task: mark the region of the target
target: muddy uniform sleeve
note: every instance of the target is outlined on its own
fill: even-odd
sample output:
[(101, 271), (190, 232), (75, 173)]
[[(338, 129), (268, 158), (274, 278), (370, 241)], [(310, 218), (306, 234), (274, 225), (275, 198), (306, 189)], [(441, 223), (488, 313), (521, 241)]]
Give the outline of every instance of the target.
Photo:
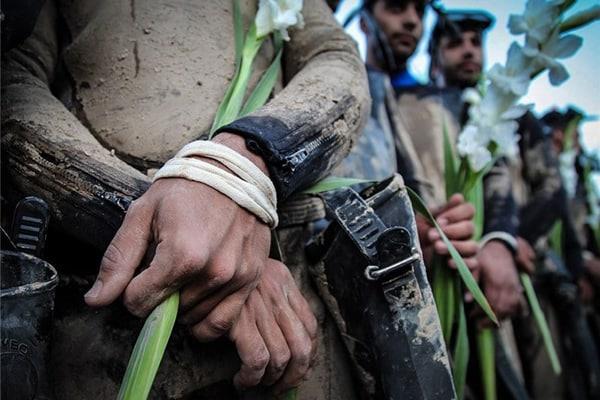
[[(484, 235), (488, 235), (495, 232), (500, 232), (502, 237), (508, 235), (513, 238), (516, 237), (518, 226), (518, 217), (516, 204), (513, 195), (509, 169), (507, 160), (501, 158), (484, 178)], [(507, 238), (506, 240), (510, 241), (509, 245), (513, 245), (513, 241)]]
[(48, 0), (41, 11), (33, 31), (23, 44), (4, 54), (2, 58), (2, 112), (1, 119), (3, 138), (7, 135), (20, 135), (26, 139), (32, 139), (37, 136), (49, 141), (57, 141), (65, 149), (71, 148), (78, 151), (84, 151), (87, 157), (95, 159), (101, 163), (106, 162), (137, 178), (144, 178), (141, 173), (115, 157), (99, 143), (91, 133), (61, 101), (53, 94), (52, 90), (58, 65), (59, 42), (57, 9), (53, 1)]
[(541, 123), (530, 114), (526, 114), (519, 122), (519, 132), (521, 136), (520, 144), (523, 163), (523, 174), (530, 193), (528, 203), (519, 210), (520, 223), (519, 234), (530, 243), (535, 244), (540, 237), (547, 235), (555, 222), (565, 213), (566, 195), (562, 187), (557, 158), (554, 154), (549, 139), (545, 137)]
[(149, 186), (148, 178), (114, 156), (99, 143), (89, 131), (65, 106), (51, 91), (54, 82), (58, 64), (59, 40), (57, 32), (57, 13), (53, 2), (48, 0), (41, 11), (32, 34), (19, 46), (3, 54), (1, 77), (2, 81), (1, 112), (3, 180), (3, 196), (7, 196), (11, 202), (28, 195), (36, 195), (47, 201), (53, 214), (53, 221), (83, 240), (101, 246), (106, 245), (119, 225), (123, 214), (123, 201), (139, 196)]
[(303, 10), (305, 28), (290, 31), (291, 40), (286, 45), (284, 53), (284, 89), (267, 104), (256, 112), (233, 122), (219, 130), (241, 134), (246, 138), (248, 147), (262, 156), (267, 163), (280, 200), (324, 177), (346, 156), (361, 131), (369, 112), (369, 98), (365, 69), (353, 41), (336, 22), (327, 5), (321, 0), (305, 0)]

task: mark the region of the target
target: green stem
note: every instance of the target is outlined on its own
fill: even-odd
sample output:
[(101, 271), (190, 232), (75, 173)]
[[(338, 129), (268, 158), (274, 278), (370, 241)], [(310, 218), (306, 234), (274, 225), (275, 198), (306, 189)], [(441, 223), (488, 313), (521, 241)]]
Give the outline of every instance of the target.
[(470, 352), (466, 318), (463, 299), (461, 295), (462, 291), (460, 281), (454, 278), (455, 287), (458, 294), (456, 297), (456, 307), (458, 314), (458, 323), (454, 349), (453, 354), (453, 359), (454, 363), (453, 374), (454, 382), (458, 399), (463, 399), (467, 373), (469, 357)]
[(553, 370), (556, 375), (561, 375), (561, 366), (552, 338), (549, 327), (540, 305), (530, 278), (528, 274), (522, 273), (520, 275), (521, 281), (535, 320), (540, 330), (547, 353), (550, 359)]
[(248, 84), (252, 71), (252, 65), (255, 57), (264, 39), (264, 38), (257, 39), (253, 33), (254, 27), (252, 27), (245, 42), (243, 52), (239, 74), (235, 80), (234, 87), (227, 105), (221, 122), (221, 126), (229, 123), (236, 119), (240, 112)]
[(496, 381), (495, 358), (495, 346), (494, 329), (490, 328), (484, 328), (477, 333), (477, 344), (483, 384), (484, 396), (484, 400), (496, 400), (497, 396)]
[(434, 298), (437, 308), (443, 335), (448, 348), (452, 339), (452, 334), (456, 312), (456, 298), (457, 294), (454, 282), (456, 278), (451, 272), (446, 263), (446, 261), (439, 257), (434, 257), (433, 264), (434, 277), (433, 280), (433, 292)]
[(179, 293), (175, 292), (154, 309), (145, 322), (142, 330), (136, 342), (124, 376), (118, 396), (118, 400), (143, 400), (147, 399), (160, 364), (174, 325), (177, 316), (179, 301)]
[(293, 388), (284, 393), (282, 397), (282, 400), (296, 400), (297, 398), (297, 388)]
[(562, 22), (559, 28), (560, 33), (565, 33), (579, 28), (589, 24), (600, 19), (600, 5), (595, 5), (595, 6), (577, 13), (568, 18)]

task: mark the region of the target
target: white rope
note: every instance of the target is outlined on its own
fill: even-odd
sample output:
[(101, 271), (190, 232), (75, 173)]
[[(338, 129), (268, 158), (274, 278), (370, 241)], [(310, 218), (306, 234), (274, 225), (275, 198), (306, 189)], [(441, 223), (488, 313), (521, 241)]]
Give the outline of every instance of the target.
[(245, 157), (225, 145), (204, 140), (199, 140), (190, 143), (183, 147), (175, 156), (181, 158), (195, 156), (199, 156), (213, 159), (221, 163), (231, 170), (237, 175), (247, 182), (257, 186), (264, 193), (276, 204), (276, 190), (271, 180), (253, 163)]
[[(274, 186), (268, 177), (252, 162), (226, 146), (206, 141), (197, 141), (189, 144), (183, 148), (156, 173), (153, 180), (176, 177), (203, 183), (209, 186), (230, 198), (240, 206), (251, 212), (272, 228), (276, 227), (278, 223), (278, 218), (276, 210), (276, 194)], [(192, 157), (193, 156), (206, 157), (220, 162), (236, 174), (232, 174), (207, 162)]]

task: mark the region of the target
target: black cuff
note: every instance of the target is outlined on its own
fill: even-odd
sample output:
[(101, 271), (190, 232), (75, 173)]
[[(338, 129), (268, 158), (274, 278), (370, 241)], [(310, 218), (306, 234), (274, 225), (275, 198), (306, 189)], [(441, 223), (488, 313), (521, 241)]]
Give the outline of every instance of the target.
[(266, 163), (272, 180), (276, 189), (279, 202), (283, 201), (293, 193), (324, 177), (341, 156), (337, 150), (340, 146), (340, 138), (333, 134), (327, 135), (319, 131), (315, 132), (314, 127), (307, 124), (294, 128), (289, 128), (283, 121), (270, 117), (257, 117), (247, 116), (239, 119), (217, 130), (215, 134), (225, 132), (237, 134), (245, 138), (247, 147), (251, 151), (261, 156)]

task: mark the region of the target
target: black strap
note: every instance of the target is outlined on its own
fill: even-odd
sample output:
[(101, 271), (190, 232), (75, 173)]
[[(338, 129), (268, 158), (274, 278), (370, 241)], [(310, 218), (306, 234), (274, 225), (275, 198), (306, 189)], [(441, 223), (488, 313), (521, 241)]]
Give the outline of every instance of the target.
[(327, 211), (330, 217), (336, 220), (340, 226), (356, 245), (362, 254), (371, 262), (377, 262), (377, 249), (376, 245), (379, 237), (386, 229), (385, 225), (377, 215), (358, 194), (352, 188), (343, 188), (336, 190), (322, 193), (322, 198), (324, 199)]

